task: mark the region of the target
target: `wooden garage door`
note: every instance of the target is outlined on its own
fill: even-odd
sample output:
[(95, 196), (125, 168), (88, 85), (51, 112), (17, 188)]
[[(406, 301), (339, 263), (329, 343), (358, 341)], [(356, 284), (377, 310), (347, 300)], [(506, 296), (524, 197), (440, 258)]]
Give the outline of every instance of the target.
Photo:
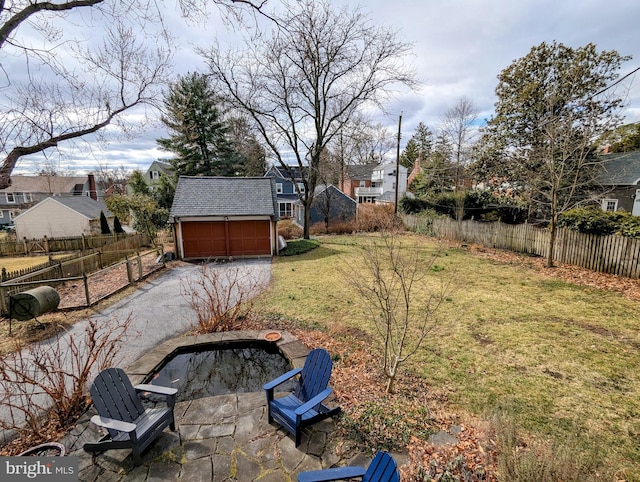
[(182, 226), (184, 258), (198, 258), (240, 256), (271, 255), (270, 232), (270, 224), (268, 220), (250, 220), (246, 221), (184, 222)]

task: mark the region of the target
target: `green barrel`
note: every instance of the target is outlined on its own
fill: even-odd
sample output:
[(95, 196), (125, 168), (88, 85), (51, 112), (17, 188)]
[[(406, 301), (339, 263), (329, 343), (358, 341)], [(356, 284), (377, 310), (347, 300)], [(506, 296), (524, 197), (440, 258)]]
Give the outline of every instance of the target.
[(11, 318), (21, 321), (29, 320), (57, 308), (60, 301), (60, 297), (58, 293), (53, 287), (47, 286), (42, 286), (11, 295), (9, 300), (10, 304), (9, 314)]

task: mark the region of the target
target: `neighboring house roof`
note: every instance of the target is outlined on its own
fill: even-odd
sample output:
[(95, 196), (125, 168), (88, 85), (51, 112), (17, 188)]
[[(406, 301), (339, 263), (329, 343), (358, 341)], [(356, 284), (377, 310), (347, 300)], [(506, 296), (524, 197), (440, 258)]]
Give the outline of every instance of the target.
[(327, 190), (331, 190), (336, 195), (344, 198), (350, 202), (357, 204), (357, 201), (352, 198), (346, 194), (334, 185), (332, 184), (321, 184), (315, 187), (314, 196), (321, 194)]
[(348, 177), (353, 180), (370, 180), (372, 175), (373, 171), (378, 165), (377, 163), (368, 163), (370, 164), (357, 165), (359, 164), (349, 165), (345, 166), (346, 170), (345, 171)]
[(377, 203), (378, 202), (382, 202), (395, 203), (396, 199), (395, 198), (395, 191), (385, 191), (383, 194), (376, 198)]
[(275, 183), (272, 178), (258, 177), (219, 177), (197, 176), (180, 176), (177, 184), (174, 198), (170, 213), (169, 222), (175, 222), (175, 218), (197, 216), (269, 216), (277, 218), (278, 209)]
[(104, 212), (105, 216), (109, 217), (113, 215), (102, 201), (97, 201), (87, 196), (61, 197), (56, 196), (47, 198), (37, 204), (19, 215), (15, 219), (19, 219), (46, 203), (56, 202), (74, 211), (90, 220), (96, 219), (100, 217), (100, 213)]
[(303, 175), (307, 175), (308, 168), (306, 167), (301, 168), (297, 165), (288, 165), (287, 168), (280, 166), (273, 165), (269, 169), (265, 175), (266, 176), (270, 176), (271, 173), (277, 178), (278, 178), (296, 181), (303, 179)]
[(15, 175), (11, 177), (11, 185), (1, 192), (25, 192), (40, 193), (61, 194), (78, 192), (82, 192), (84, 184), (88, 182), (88, 176), (39, 176)]
[(602, 155), (604, 173), (599, 177), (601, 184), (610, 186), (637, 185), (640, 180), (640, 151), (631, 151), (633, 152), (615, 153)]

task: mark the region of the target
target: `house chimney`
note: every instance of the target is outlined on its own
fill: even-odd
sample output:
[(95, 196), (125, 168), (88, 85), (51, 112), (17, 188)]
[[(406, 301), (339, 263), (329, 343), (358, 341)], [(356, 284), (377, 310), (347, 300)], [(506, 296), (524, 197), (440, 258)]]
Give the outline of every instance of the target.
[(96, 187), (95, 178), (94, 174), (88, 174), (89, 192), (89, 196), (93, 199), (97, 201), (97, 192)]
[(407, 185), (408, 187), (411, 183), (420, 172), (421, 170), (420, 162), (421, 162), (419, 157), (414, 161), (414, 165), (412, 170), (407, 180)]

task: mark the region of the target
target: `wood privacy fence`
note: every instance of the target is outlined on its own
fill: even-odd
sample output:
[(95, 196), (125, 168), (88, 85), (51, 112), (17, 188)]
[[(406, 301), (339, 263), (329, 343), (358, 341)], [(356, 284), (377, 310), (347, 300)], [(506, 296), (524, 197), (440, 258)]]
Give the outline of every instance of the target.
[(24, 238), (21, 240), (4, 240), (0, 242), (0, 256), (11, 256), (31, 254), (47, 254), (55, 252), (78, 251), (84, 251), (92, 249), (98, 249), (116, 242), (117, 242), (146, 235), (137, 233), (135, 234), (126, 234), (99, 235), (84, 235), (75, 237), (57, 238), (28, 239)]
[[(548, 256), (550, 233), (548, 229), (527, 224), (511, 225), (496, 222), (486, 223), (474, 221), (457, 221), (450, 219), (431, 219), (405, 215), (403, 219), (408, 229), (446, 239), (467, 243), (479, 244), (489, 247), (509, 250), (521, 253), (544, 257)], [(558, 228), (553, 255), (554, 262), (570, 264), (597, 271), (636, 279), (640, 278), (640, 240), (617, 235), (604, 236), (584, 234), (564, 228)]]

